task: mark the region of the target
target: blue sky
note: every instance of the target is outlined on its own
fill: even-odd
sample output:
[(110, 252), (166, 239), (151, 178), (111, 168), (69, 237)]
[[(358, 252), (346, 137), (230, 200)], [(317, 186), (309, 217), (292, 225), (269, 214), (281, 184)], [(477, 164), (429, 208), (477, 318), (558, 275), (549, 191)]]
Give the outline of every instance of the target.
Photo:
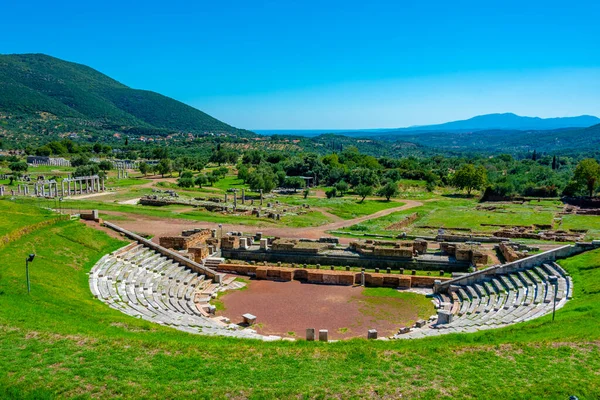
[(486, 113), (505, 112), (544, 117), (600, 114), (600, 1), (368, 1), (234, 1), (157, 2), (104, 1), (100, 2), (3, 0), (0, 9), (0, 53), (42, 53), (91, 66), (129, 86), (156, 91), (196, 107), (232, 125), (250, 129), (339, 129), (396, 127), (440, 123)]

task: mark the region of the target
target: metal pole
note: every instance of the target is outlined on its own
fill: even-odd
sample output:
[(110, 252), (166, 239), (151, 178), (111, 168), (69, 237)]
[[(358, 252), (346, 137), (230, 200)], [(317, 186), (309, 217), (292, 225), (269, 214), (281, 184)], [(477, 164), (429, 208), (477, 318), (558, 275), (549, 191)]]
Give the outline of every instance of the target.
[(29, 270), (28, 265), (30, 260), (26, 259), (26, 271), (27, 289), (29, 295), (30, 293), (30, 285)]
[(554, 286), (554, 292), (553, 309), (552, 320), (553, 322), (555, 318), (556, 304), (557, 290), (557, 286), (558, 282), (556, 281), (555, 281)]

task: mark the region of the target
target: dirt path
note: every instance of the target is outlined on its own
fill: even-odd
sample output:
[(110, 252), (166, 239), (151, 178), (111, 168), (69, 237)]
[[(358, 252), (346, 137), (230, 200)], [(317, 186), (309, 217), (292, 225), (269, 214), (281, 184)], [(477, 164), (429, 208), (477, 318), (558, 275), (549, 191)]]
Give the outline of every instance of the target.
[[(223, 231), (260, 232), (267, 236), (273, 236), (293, 238), (302, 238), (317, 239), (324, 236), (328, 236), (327, 231), (339, 229), (372, 219), (388, 215), (392, 213), (421, 206), (422, 202), (411, 200), (402, 200), (405, 204), (401, 206), (382, 210), (372, 214), (348, 220), (344, 220), (322, 209), (315, 209), (330, 218), (333, 222), (320, 226), (299, 228), (279, 226), (252, 227), (248, 225), (223, 223)], [(182, 230), (194, 228), (216, 228), (218, 223), (172, 218), (164, 218), (132, 214), (124, 212), (106, 211), (101, 211), (102, 214), (106, 215), (105, 219), (110, 221), (110, 215), (125, 217), (129, 220), (115, 220), (116, 224), (134, 232), (153, 235), (153, 237), (179, 235)], [(352, 239), (340, 238), (341, 243), (346, 243)]]

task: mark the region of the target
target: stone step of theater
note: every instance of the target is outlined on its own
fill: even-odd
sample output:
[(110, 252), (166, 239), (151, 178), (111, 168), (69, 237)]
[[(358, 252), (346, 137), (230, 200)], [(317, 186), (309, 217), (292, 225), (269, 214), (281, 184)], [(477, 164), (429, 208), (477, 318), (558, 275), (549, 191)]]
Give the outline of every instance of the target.
[[(90, 289), (95, 297), (112, 307), (128, 315), (191, 333), (271, 340), (280, 339), (276, 336), (263, 336), (250, 329), (241, 329), (238, 325), (230, 324), (225, 318), (213, 316), (214, 308), (209, 302), (217, 292), (228, 289), (228, 282), (217, 284), (204, 275), (195, 272), (151, 249), (139, 244), (131, 244), (106, 256), (98, 261), (89, 274)], [(209, 263), (221, 262), (217, 259)]]
[[(405, 329), (393, 338), (410, 339), (452, 333), (465, 333), (488, 329), (498, 328), (533, 319), (552, 313), (556, 298), (556, 309), (561, 308), (572, 297), (573, 285), (571, 277), (555, 262), (545, 262), (538, 265), (520, 269), (513, 272), (483, 276), (470, 284), (455, 284), (449, 286), (447, 293), (437, 293), (433, 295), (433, 300), (438, 312), (437, 318), (433, 317), (420, 328)], [(557, 277), (555, 282), (551, 277)]]

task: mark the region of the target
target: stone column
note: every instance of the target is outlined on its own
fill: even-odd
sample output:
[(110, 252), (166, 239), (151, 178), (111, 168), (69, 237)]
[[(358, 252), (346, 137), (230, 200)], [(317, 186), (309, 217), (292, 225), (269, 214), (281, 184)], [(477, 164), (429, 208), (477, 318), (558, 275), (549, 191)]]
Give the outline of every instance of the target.
[(226, 204), (228, 200), (228, 196), (227, 193), (225, 193), (224, 197), (224, 201)]
[(64, 180), (62, 181), (61, 182), (61, 197), (64, 197), (65, 195), (65, 184)]
[(263, 203), (263, 191), (264, 190), (260, 189), (260, 204), (262, 207)]
[(236, 209), (237, 205), (237, 191), (234, 191), (233, 194), (233, 198), (234, 210)]
[(241, 200), (243, 205), (245, 204), (245, 190), (243, 187), (241, 191), (242, 192), (242, 196)]

